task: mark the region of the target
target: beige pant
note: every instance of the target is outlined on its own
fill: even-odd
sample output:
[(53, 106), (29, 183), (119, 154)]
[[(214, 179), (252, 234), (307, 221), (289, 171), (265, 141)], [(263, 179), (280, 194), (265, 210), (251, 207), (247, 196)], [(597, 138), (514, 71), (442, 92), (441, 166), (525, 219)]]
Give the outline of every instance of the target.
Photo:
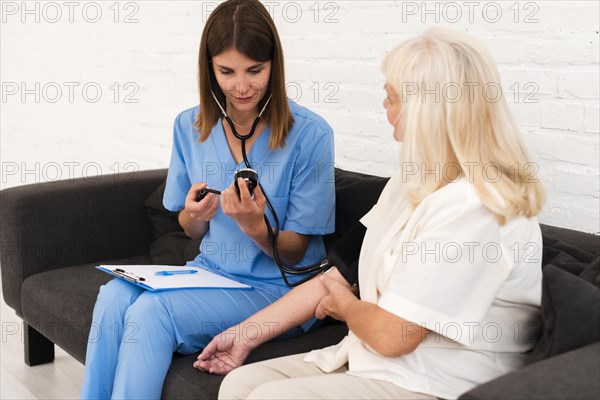
[(331, 373), (325, 373), (312, 363), (303, 362), (304, 353), (265, 361), (240, 367), (227, 375), (220, 388), (219, 399), (347, 399), (436, 399), (436, 397), (409, 391), (388, 382), (354, 376), (344, 373), (348, 370), (345, 366)]

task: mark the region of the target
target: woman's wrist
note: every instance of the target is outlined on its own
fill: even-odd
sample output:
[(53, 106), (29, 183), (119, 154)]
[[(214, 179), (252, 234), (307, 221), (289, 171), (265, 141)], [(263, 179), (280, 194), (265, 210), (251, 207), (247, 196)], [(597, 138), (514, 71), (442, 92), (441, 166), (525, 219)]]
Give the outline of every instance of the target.
[(208, 229), (209, 221), (200, 220), (193, 218), (189, 212), (185, 208), (179, 212), (178, 221), (180, 225), (186, 234), (190, 237), (194, 239), (202, 238)]
[(261, 218), (260, 222), (253, 224), (249, 227), (241, 229), (242, 231), (260, 246), (268, 242), (267, 226)]
[(235, 333), (241, 345), (251, 351), (266, 342), (282, 333), (278, 331), (279, 323), (275, 322), (267, 323), (262, 323), (250, 320), (241, 323), (235, 327), (239, 330)]
[(361, 302), (350, 290), (344, 296), (340, 304), (340, 314), (343, 318), (344, 321), (348, 321), (351, 316), (355, 314), (353, 311)]

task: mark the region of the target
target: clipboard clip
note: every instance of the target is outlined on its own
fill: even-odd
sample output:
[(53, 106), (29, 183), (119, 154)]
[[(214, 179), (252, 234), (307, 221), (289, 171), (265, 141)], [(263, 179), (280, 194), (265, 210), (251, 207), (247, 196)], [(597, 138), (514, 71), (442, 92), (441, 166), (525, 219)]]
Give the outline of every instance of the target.
[(130, 281), (135, 282), (144, 282), (145, 278), (119, 268), (116, 268), (112, 271), (116, 274)]

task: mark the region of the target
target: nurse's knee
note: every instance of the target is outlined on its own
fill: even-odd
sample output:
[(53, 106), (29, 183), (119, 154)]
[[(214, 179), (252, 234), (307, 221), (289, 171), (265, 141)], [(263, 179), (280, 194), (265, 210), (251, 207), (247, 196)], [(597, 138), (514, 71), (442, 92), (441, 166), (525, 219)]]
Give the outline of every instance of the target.
[(106, 284), (101, 286), (96, 301), (96, 307), (109, 308), (125, 309), (131, 305), (139, 296), (142, 293), (143, 289), (137, 287), (120, 279), (113, 279)]
[(170, 325), (170, 313), (164, 301), (163, 301), (158, 293), (148, 292), (143, 292), (137, 299), (127, 310), (125, 317), (125, 323), (127, 324), (134, 325), (140, 328), (147, 326), (152, 328), (163, 327)]

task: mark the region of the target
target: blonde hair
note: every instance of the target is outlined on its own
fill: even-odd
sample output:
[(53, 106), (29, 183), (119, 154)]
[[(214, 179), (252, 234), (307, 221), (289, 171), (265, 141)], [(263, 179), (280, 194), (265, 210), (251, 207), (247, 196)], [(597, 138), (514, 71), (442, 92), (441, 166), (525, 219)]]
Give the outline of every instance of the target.
[(403, 140), (401, 159), (403, 163), (413, 163), (426, 173), (406, 177), (406, 193), (410, 202), (416, 206), (428, 195), (463, 175), (472, 183), (484, 206), (495, 214), (500, 224), (518, 215), (533, 216), (540, 212), (544, 199), (544, 188), (530, 172), (534, 164), (530, 162), (522, 139), (504, 97), (492, 96), (500, 87), (499, 73), (490, 54), (481, 42), (468, 34), (445, 28), (430, 28), (421, 36), (407, 40), (392, 50), (383, 60), (382, 69), (389, 85), (398, 96), (400, 111), (395, 126)]

